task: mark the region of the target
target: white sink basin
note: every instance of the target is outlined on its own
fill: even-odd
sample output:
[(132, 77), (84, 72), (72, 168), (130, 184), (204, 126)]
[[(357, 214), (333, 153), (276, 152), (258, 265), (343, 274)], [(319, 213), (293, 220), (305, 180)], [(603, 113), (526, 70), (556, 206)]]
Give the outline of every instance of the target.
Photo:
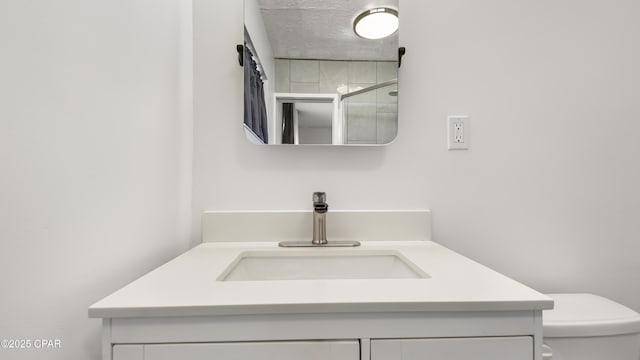
[(354, 251), (314, 249), (306, 250), (260, 251), (248, 251), (240, 254), (216, 280), (221, 281), (253, 281), (276, 280), (309, 280), (332, 279), (419, 279), (430, 278), (428, 275), (397, 251), (387, 250), (363, 250), (359, 249)]

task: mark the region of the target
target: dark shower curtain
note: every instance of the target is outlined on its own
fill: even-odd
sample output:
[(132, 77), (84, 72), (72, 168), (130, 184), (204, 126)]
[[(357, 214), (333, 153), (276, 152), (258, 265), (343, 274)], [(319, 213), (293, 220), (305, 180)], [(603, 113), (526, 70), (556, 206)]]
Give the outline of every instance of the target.
[(263, 84), (260, 72), (249, 48), (245, 44), (244, 51), (244, 122), (266, 145), (268, 142), (268, 124)]
[(293, 119), (294, 103), (283, 103), (282, 112), (282, 119), (283, 129), (282, 144), (294, 144), (294, 130), (293, 132), (294, 124)]

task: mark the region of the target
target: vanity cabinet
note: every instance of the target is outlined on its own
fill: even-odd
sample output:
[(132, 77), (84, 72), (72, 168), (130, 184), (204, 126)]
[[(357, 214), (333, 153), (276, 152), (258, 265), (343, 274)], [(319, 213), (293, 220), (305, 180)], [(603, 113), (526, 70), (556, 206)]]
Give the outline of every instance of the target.
[(213, 359), (232, 360), (325, 360), (429, 360), (436, 359), (459, 360), (541, 360), (542, 335), (541, 311), (464, 311), (311, 313), (196, 316), (105, 319), (103, 333), (103, 360), (208, 360)]
[[(279, 247), (277, 242), (208, 242), (200, 245), (91, 306), (89, 316), (103, 319), (102, 360), (264, 360), (506, 360), (542, 360), (542, 311), (553, 306), (552, 299), (431, 241), (378, 241), (363, 241), (359, 248), (291, 250)], [(419, 278), (364, 278), (277, 280), (219, 280), (242, 259), (263, 256), (267, 258), (318, 256), (325, 253), (333, 255), (370, 257), (374, 254), (393, 255), (423, 272), (426, 276)], [(258, 234), (241, 233), (247, 223), (260, 224), (259, 230), (275, 226), (264, 234), (274, 234), (296, 222), (297, 215), (269, 214), (266, 219), (254, 214), (234, 214), (220, 214), (209, 228), (225, 232), (212, 238), (228, 238), (232, 233), (243, 238), (256, 238)], [(378, 219), (383, 213), (345, 214), (344, 224), (364, 221), (368, 224), (384, 224), (401, 238), (414, 238), (406, 229), (415, 229), (415, 237), (424, 233), (418, 225), (410, 225), (415, 216), (416, 224), (425, 219), (415, 214), (390, 214), (387, 220)], [(372, 238), (375, 233), (353, 238)], [(262, 269), (274, 270), (263, 262)], [(297, 234), (287, 239), (303, 238)], [(243, 221), (233, 222), (236, 215)]]

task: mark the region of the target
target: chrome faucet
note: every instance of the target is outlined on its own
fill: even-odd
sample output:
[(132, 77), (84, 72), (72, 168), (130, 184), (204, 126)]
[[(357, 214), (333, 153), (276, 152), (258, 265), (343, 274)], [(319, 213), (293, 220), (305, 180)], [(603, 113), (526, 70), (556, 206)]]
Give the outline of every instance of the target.
[(326, 214), (328, 211), (328, 205), (326, 202), (326, 194), (323, 192), (313, 192), (313, 232), (312, 245), (326, 245), (328, 242), (326, 236)]
[(328, 212), (328, 205), (326, 202), (326, 194), (323, 192), (314, 192), (312, 197), (313, 205), (313, 232), (312, 241), (283, 241), (279, 243), (279, 247), (350, 247), (359, 246), (361, 242), (347, 240), (327, 241), (327, 223), (326, 216)]

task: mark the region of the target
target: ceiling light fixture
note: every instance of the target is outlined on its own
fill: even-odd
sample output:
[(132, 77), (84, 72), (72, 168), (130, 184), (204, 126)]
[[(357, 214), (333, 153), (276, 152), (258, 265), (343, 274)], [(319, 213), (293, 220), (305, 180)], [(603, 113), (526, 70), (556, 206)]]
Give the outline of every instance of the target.
[(393, 9), (385, 7), (378, 7), (366, 11), (357, 16), (354, 22), (353, 28), (356, 35), (366, 39), (382, 39), (396, 32), (398, 28), (398, 12)]

